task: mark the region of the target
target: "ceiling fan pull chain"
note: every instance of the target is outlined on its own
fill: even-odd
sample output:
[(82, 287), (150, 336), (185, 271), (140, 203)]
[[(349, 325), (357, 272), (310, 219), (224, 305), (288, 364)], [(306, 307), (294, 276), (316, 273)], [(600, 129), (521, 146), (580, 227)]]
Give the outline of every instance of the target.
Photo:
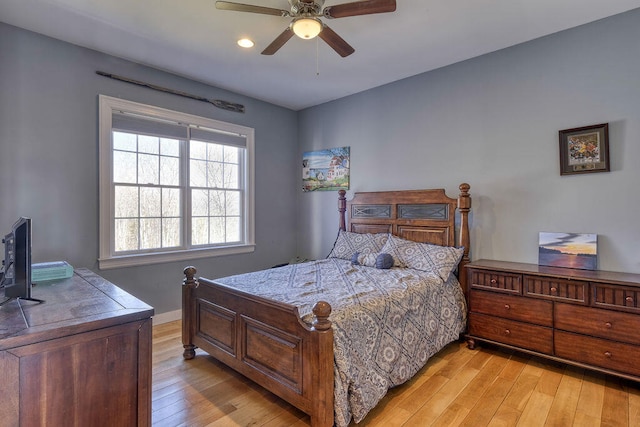
[(316, 40), (316, 75), (319, 76), (319, 42), (317, 37)]

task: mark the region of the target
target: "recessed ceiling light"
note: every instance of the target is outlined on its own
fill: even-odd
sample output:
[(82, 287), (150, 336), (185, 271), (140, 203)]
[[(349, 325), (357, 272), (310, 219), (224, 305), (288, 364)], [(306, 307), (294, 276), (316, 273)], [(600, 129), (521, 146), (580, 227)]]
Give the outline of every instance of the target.
[(245, 38), (238, 40), (237, 44), (242, 47), (245, 48), (250, 48), (254, 46), (254, 42), (252, 40)]

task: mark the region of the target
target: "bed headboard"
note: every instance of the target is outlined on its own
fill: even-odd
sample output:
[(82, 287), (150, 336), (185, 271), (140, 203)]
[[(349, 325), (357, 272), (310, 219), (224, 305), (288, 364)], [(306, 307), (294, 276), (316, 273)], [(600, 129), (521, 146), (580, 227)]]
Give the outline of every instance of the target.
[[(340, 190), (338, 204), (340, 215), (340, 229), (360, 233), (374, 233), (389, 232), (405, 239), (438, 245), (464, 247), (464, 254), (458, 271), (464, 272), (464, 267), (469, 261), (469, 248), (470, 244), (468, 216), (471, 207), (470, 184), (463, 183), (459, 185), (460, 193), (457, 199), (448, 197), (443, 189), (415, 190), (372, 192), (356, 192), (351, 200), (347, 201), (345, 190)], [(456, 208), (459, 213), (460, 219), (458, 237), (457, 241), (455, 230)], [(459, 280), (466, 294), (467, 288), (465, 274), (459, 274)]]

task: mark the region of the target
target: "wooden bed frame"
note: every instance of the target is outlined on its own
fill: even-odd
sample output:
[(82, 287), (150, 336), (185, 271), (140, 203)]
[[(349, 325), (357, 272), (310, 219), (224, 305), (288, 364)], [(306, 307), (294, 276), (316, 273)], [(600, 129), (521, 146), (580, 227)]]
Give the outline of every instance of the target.
[[(333, 335), (329, 318), (332, 309), (328, 303), (320, 301), (313, 307), (314, 319), (312, 326), (303, 322), (294, 306), (252, 295), (223, 286), (204, 278), (196, 278), (196, 269), (190, 266), (184, 269), (185, 278), (182, 288), (182, 336), (185, 360), (195, 358), (195, 349), (199, 347), (218, 360), (259, 384), (309, 415), (312, 427), (331, 427), (334, 423), (334, 372)], [(465, 183), (459, 186), (460, 193), (457, 199), (448, 197), (442, 189), (355, 193), (352, 200), (347, 202), (344, 189), (339, 191), (340, 229), (363, 233), (389, 232), (406, 239), (448, 246), (461, 246), (466, 248), (458, 270), (464, 272), (464, 265), (469, 262), (469, 238), (468, 215), (471, 207), (470, 186)], [(459, 241), (455, 241), (455, 209), (459, 212)], [(459, 281), (467, 294), (466, 274), (459, 274)]]

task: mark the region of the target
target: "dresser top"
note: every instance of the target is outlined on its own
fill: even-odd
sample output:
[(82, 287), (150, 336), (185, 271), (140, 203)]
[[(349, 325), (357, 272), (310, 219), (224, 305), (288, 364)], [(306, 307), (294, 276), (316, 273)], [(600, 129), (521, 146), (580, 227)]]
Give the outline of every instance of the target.
[(76, 269), (73, 276), (67, 279), (40, 283), (32, 287), (32, 297), (46, 301), (42, 303), (26, 300), (11, 300), (0, 307), (0, 350), (46, 340), (149, 318), (154, 314), (153, 308), (88, 269)]
[(466, 267), (486, 270), (497, 270), (521, 274), (532, 274), (560, 278), (570, 280), (580, 280), (640, 287), (640, 274), (595, 270), (587, 270), (557, 267), (543, 266), (535, 264), (481, 259), (467, 264)]

